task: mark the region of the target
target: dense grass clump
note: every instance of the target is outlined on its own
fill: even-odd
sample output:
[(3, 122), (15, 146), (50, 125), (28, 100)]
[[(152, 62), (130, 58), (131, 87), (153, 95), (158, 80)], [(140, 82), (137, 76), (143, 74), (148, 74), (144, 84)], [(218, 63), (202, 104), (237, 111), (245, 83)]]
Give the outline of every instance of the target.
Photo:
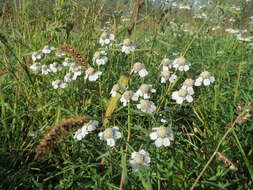
[(0, 25), (0, 158), (0, 189), (164, 189), (232, 189), (245, 190), (253, 187), (252, 149), (253, 129), (252, 121), (253, 99), (253, 87), (252, 22), (246, 6), (251, 6), (250, 2), (239, 9), (235, 6), (217, 3), (196, 13), (183, 4), (156, 12), (151, 2), (138, 0), (129, 2), (125, 4), (119, 1), (111, 4), (104, 4), (100, 1), (82, 1), (64, 0), (48, 1), (28, 0), (1, 2)]

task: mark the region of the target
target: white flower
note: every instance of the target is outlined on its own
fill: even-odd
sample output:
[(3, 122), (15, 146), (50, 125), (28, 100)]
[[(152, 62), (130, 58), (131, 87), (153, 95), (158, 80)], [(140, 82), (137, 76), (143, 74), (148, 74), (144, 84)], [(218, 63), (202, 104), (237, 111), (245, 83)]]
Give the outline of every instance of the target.
[(167, 120), (163, 118), (160, 120), (162, 123), (167, 123)]
[(65, 58), (62, 64), (63, 66), (68, 67), (71, 65), (75, 65), (75, 62), (69, 58)]
[(134, 51), (135, 50), (135, 46), (133, 42), (129, 39), (124, 39), (122, 48), (122, 52), (126, 54), (128, 54)]
[(66, 83), (65, 83), (60, 80), (54, 80), (56, 81), (52, 81), (52, 85), (54, 89), (61, 88), (65, 88), (66, 87)]
[(146, 69), (145, 70), (145, 65), (142, 63), (138, 62), (134, 64), (132, 69), (131, 72), (132, 73), (133, 72), (134, 73), (138, 73), (141, 78), (142, 76), (142, 78), (146, 76), (148, 73)]
[(143, 112), (148, 113), (152, 113), (156, 110), (156, 106), (155, 105), (152, 101), (146, 100), (142, 100), (144, 99), (140, 100), (140, 104), (137, 104), (137, 108), (141, 110)]
[(71, 73), (67, 73), (64, 77), (64, 82), (71, 82), (73, 77), (73, 74)]
[(38, 51), (40, 52), (36, 52), (32, 54), (32, 60), (34, 61), (41, 60), (43, 56), (42, 52)]
[(97, 51), (96, 53), (95, 51), (93, 58), (93, 62), (95, 62), (98, 66), (103, 65), (105, 65), (108, 60), (107, 56), (105, 55), (107, 55), (105, 51)]
[(135, 94), (137, 97), (143, 97), (145, 99), (149, 99), (151, 94), (151, 93), (155, 93), (156, 91), (153, 87), (152, 89), (152, 85), (148, 84), (142, 84)]
[(125, 91), (122, 95), (120, 99), (120, 100), (123, 104), (123, 106), (125, 106), (131, 101), (129, 100), (137, 101), (138, 100), (138, 96), (137, 98), (134, 93), (131, 91)]
[(190, 94), (194, 94), (193, 86), (194, 84), (194, 80), (189, 78), (190, 79), (186, 79), (183, 84), (182, 86), (182, 90), (183, 89), (187, 90)]
[(63, 69), (62, 68), (62, 67), (59, 63), (55, 62), (49, 65), (49, 67), (50, 71), (55, 73)]
[(74, 137), (74, 139), (79, 141), (80, 140), (84, 138), (90, 131), (92, 131), (96, 130), (97, 125), (98, 127), (99, 122), (95, 120), (91, 120), (91, 121), (83, 125), (83, 127), (76, 131)]
[(192, 98), (193, 93), (181, 88), (179, 91), (174, 91), (172, 94), (172, 99), (177, 101), (175, 102), (178, 104), (182, 104), (185, 99), (187, 102), (192, 102), (193, 100), (193, 96)]
[(49, 67), (46, 65), (42, 65), (41, 67), (42, 75), (47, 75), (50, 71)]
[(114, 97), (115, 97), (117, 93), (123, 93), (125, 91), (125, 87), (118, 84), (115, 84), (110, 92), (111, 96)]
[(141, 167), (148, 167), (150, 163), (151, 159), (149, 155), (149, 153), (142, 149), (138, 152), (133, 152), (131, 155), (131, 160), (129, 161), (131, 166), (134, 172), (135, 171), (139, 171), (137, 170)]
[(113, 126), (115, 127), (105, 129), (104, 132), (101, 132), (98, 134), (101, 140), (103, 140), (107, 141), (107, 145), (111, 147), (115, 146), (115, 141), (120, 138), (121, 138), (121, 134), (118, 127), (117, 126)]
[(83, 72), (82, 66), (78, 65), (76, 65), (76, 66), (71, 69), (71, 70), (73, 73), (72, 80), (76, 80), (78, 76), (81, 76)]
[(170, 146), (170, 141), (173, 141), (174, 140), (174, 136), (173, 132), (171, 128), (164, 127), (161, 127), (157, 128), (152, 128), (153, 133), (150, 133), (150, 136), (151, 140), (155, 140), (155, 143), (156, 147), (166, 146), (165, 147)]
[(163, 70), (161, 73), (161, 83), (166, 83), (168, 81), (171, 83), (175, 81), (177, 78), (177, 76), (168, 70)]
[(201, 86), (202, 82), (204, 85), (205, 86), (207, 86), (214, 82), (215, 80), (214, 76), (210, 76), (212, 75), (207, 71), (203, 71), (200, 75), (195, 81), (195, 84), (193, 85), (197, 86)]
[(47, 54), (51, 53), (51, 50), (52, 52), (55, 48), (52, 46), (44, 46), (43, 50), (42, 48), (42, 53)]
[(100, 37), (99, 42), (102, 46), (107, 45), (109, 45), (111, 42), (112, 41), (114, 40), (115, 36), (114, 34), (110, 34), (106, 32), (103, 32)]
[(169, 71), (172, 67), (172, 61), (170, 59), (166, 58), (164, 58), (161, 62), (162, 67), (162, 71)]
[(32, 71), (36, 71), (41, 69), (41, 63), (34, 63), (34, 64), (30, 66), (30, 68)]
[(91, 67), (90, 67), (85, 71), (85, 75), (84, 79), (87, 80), (88, 79), (90, 81), (95, 81), (99, 78), (98, 77), (103, 73), (99, 71), (95, 71), (95, 69)]
[(175, 59), (172, 64), (174, 68), (176, 68), (180, 71), (188, 71), (190, 66), (192, 65), (185, 59), (185, 58), (181, 56), (181, 57)]

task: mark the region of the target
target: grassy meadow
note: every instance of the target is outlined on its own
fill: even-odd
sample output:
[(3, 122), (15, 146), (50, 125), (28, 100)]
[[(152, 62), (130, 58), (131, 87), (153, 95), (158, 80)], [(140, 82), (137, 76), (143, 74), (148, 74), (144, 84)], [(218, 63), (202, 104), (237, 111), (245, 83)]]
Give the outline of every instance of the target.
[[(248, 9), (253, 6), (251, 2), (239, 4), (241, 9), (236, 9), (231, 3), (227, 4), (218, 1), (209, 8), (197, 13), (185, 8), (177, 8), (157, 10), (152, 8), (152, 3), (147, 1), (131, 1), (124, 3), (117, 1), (109, 5), (97, 0), (83, 1), (67, 0), (44, 1), (40, 0), (21, 0), (17, 1), (0, 1), (0, 189), (6, 190), (23, 189), (55, 189), (138, 190), (167, 190), (200, 189), (211, 190), (253, 190), (253, 126), (251, 117), (253, 106), (253, 26)], [(96, 129), (85, 130), (86, 134), (76, 132), (84, 125), (92, 121), (99, 121)], [(116, 36), (108, 45), (101, 44), (101, 35), (105, 31)], [(197, 84), (199, 77), (204, 77), (204, 70), (207, 78), (211, 76), (215, 78), (214, 82)], [(183, 88), (186, 79), (194, 79), (193, 84), (187, 87), (194, 89), (194, 94)], [(147, 72), (144, 77), (134, 66), (136, 62), (144, 63), (140, 66)], [(162, 139), (167, 139), (162, 146), (152, 137), (151, 133)], [(173, 73), (178, 77), (173, 80), (166, 78), (166, 83), (161, 83), (162, 77), (171, 77)], [(112, 88), (117, 83), (121, 86), (112, 98)], [(142, 84), (153, 85), (148, 91), (139, 89)], [(121, 51), (124, 46), (132, 48), (128, 54)], [(70, 61), (75, 66), (60, 66), (64, 62)], [(51, 65), (54, 61), (59, 64), (57, 68)], [(111, 130), (113, 126), (118, 126), (118, 131)], [(104, 61), (105, 64), (98, 64), (97, 59)], [(162, 130), (157, 130), (152, 128), (167, 129), (166, 133)], [(147, 154), (141, 154), (138, 150), (144, 150)], [(74, 77), (67, 81), (66, 75)], [(137, 92), (138, 100), (133, 100)], [(167, 64), (161, 61), (167, 58)], [(126, 91), (130, 93), (122, 96)], [(182, 64), (184, 69), (179, 69)]]

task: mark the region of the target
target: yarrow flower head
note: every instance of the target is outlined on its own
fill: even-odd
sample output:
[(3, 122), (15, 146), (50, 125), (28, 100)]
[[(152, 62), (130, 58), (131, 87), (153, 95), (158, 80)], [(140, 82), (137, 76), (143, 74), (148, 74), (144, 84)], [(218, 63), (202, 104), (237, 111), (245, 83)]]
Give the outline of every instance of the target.
[(84, 77), (86, 81), (88, 79), (90, 81), (95, 81), (99, 78), (98, 77), (103, 73), (99, 71), (96, 71), (94, 68), (90, 67), (85, 71), (85, 77)]
[(54, 89), (63, 88), (67, 87), (66, 86), (66, 83), (60, 80), (54, 80), (56, 81), (52, 81), (52, 85)]
[(125, 91), (125, 87), (118, 84), (115, 84), (110, 92), (110, 93), (112, 97), (115, 97), (117, 93), (121, 93), (121, 94)]
[(52, 46), (47, 46), (49, 45), (43, 47), (45, 48), (42, 49), (42, 53), (47, 54), (51, 53), (54, 49), (55, 50), (56, 49)]
[(115, 146), (115, 141), (120, 138), (121, 138), (121, 134), (118, 127), (117, 126), (113, 126), (115, 127), (105, 129), (104, 132), (100, 132), (99, 134), (100, 140), (104, 140), (106, 141), (108, 146), (112, 147)]
[(97, 126), (98, 126), (99, 122), (95, 120), (93, 120), (83, 125), (83, 127), (77, 130), (74, 136), (74, 139), (79, 141), (85, 137), (90, 131), (92, 131), (96, 130)]
[(174, 91), (172, 94), (172, 99), (177, 101), (175, 102), (178, 104), (182, 104), (185, 99), (187, 102), (191, 102), (193, 101), (193, 97), (191, 96), (195, 93), (194, 92), (190, 92), (185, 89), (182, 88), (178, 91)]
[(136, 96), (131, 90), (129, 91), (125, 91), (122, 95), (120, 99), (120, 100), (123, 104), (123, 106), (125, 106), (131, 101), (129, 100), (137, 101), (138, 100), (138, 96), (137, 98)]
[(156, 92), (156, 91), (153, 87), (152, 89), (152, 85), (148, 84), (142, 84), (135, 94), (137, 97), (143, 97), (145, 99), (149, 99), (151, 94)]
[(169, 71), (172, 67), (172, 61), (170, 59), (166, 58), (164, 58), (161, 62), (162, 67), (162, 71)]
[(108, 59), (106, 55), (107, 55), (105, 51), (98, 51), (94, 53), (93, 58), (93, 62), (97, 64), (98, 66), (103, 65), (105, 65), (107, 63)]
[(100, 37), (99, 42), (102, 46), (106, 45), (110, 45), (111, 43), (111, 41), (113, 41), (115, 37), (115, 36), (116, 35), (105, 32), (103, 32)]
[(43, 53), (40, 51), (36, 52), (32, 54), (32, 59), (34, 62), (38, 60), (41, 60), (43, 57)]
[(180, 71), (188, 71), (190, 66), (191, 66), (191, 63), (186, 60), (183, 56), (180, 57), (175, 59), (172, 64), (174, 68), (176, 68)]
[(158, 128), (152, 128), (153, 133), (150, 133), (150, 136), (151, 140), (155, 140), (155, 146), (157, 147), (166, 146), (164, 147), (170, 146), (171, 142), (172, 141), (174, 140), (174, 136), (173, 132), (171, 128), (164, 127), (160, 127)]
[(30, 66), (30, 69), (33, 71), (37, 71), (41, 69), (41, 63), (37, 63), (39, 62), (35, 63), (34, 64)]
[(170, 83), (174, 82), (177, 78), (177, 76), (170, 71), (168, 70), (163, 70), (161, 73), (161, 83), (165, 83), (169, 81)]
[(132, 41), (129, 39), (124, 39), (122, 48), (122, 52), (126, 54), (128, 54), (134, 51), (135, 50), (135, 46), (133, 42), (134, 41)]
[(194, 80), (190, 78), (188, 79), (186, 79), (183, 84), (182, 86), (182, 90), (183, 89), (187, 90), (190, 94), (194, 94), (193, 86), (194, 84)]
[(197, 86), (201, 86), (202, 82), (204, 85), (204, 86), (208, 86), (215, 81), (215, 77), (214, 76), (210, 76), (212, 75), (207, 71), (203, 71), (200, 75), (195, 81), (195, 84), (193, 85)]
[(42, 65), (41, 68), (42, 75), (46, 75), (51, 71), (49, 67), (46, 65)]
[(79, 65), (74, 62), (72, 63), (71, 63), (69, 67), (69, 71), (71, 71), (73, 73), (72, 78), (72, 80), (76, 80), (77, 78), (78, 77), (82, 75), (84, 71), (83, 70), (82, 66)]
[(143, 112), (148, 113), (152, 113), (156, 110), (156, 106), (155, 105), (152, 101), (146, 100), (141, 99), (140, 102), (140, 104), (137, 104), (137, 108), (141, 110)]
[(75, 62), (69, 58), (65, 58), (62, 64), (64, 67), (68, 67), (72, 65), (75, 65)]
[(145, 65), (142, 63), (138, 62), (134, 64), (132, 69), (131, 72), (132, 73), (138, 73), (139, 75), (139, 76), (143, 78), (144, 77), (148, 74), (148, 72), (145, 68)]
[(151, 161), (151, 159), (149, 153), (142, 149), (138, 152), (133, 152), (131, 155), (131, 160), (129, 161), (131, 166), (133, 170), (134, 171), (138, 171), (140, 167), (148, 167)]
[(49, 67), (50, 71), (55, 73), (62, 70), (62, 65), (56, 62), (53, 62), (53, 63), (49, 65)]

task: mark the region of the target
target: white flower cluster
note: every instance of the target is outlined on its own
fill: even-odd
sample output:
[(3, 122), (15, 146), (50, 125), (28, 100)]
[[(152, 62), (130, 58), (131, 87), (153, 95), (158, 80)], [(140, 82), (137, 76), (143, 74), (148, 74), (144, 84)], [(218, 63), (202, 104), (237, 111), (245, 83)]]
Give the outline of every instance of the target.
[(161, 62), (162, 67), (161, 76), (161, 83), (165, 83), (169, 81), (170, 83), (174, 82), (177, 78), (178, 77), (174, 74), (173, 73), (171, 70), (173, 66), (171, 60), (167, 58), (164, 58)]
[[(82, 65), (77, 64), (74, 60), (68, 57), (63, 53), (56, 50), (54, 47), (50, 46), (45, 46), (43, 49), (32, 54), (32, 59), (34, 63), (30, 67), (31, 70), (36, 72), (41, 71), (42, 76), (43, 75), (47, 75), (50, 73), (56, 73), (63, 70), (65, 71), (65, 75), (64, 75), (63, 79), (58, 79), (51, 82), (52, 85), (54, 89), (63, 88), (65, 88), (69, 82), (77, 80), (77, 78), (83, 75), (85, 80), (94, 81), (96, 81), (98, 78), (102, 73), (101, 71), (96, 71), (93, 67), (89, 66), (85, 69)], [(93, 60), (98, 66), (101, 65), (105, 65), (108, 60), (108, 59), (105, 52), (103, 51), (99, 51), (101, 52), (96, 52), (94, 55)], [(50, 64), (45, 64), (47, 63), (42, 64), (43, 59), (47, 58), (55, 60), (55, 56), (59, 61), (54, 61), (54, 62)]]

